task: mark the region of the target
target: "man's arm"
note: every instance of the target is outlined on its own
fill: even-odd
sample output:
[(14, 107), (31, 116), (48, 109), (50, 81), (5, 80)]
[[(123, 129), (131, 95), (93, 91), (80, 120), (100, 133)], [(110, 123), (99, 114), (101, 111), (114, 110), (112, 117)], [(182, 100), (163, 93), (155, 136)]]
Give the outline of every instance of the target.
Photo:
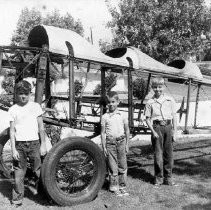
[(19, 160), (19, 154), (17, 150), (16, 151), (15, 142), (15, 128), (14, 123), (12, 120), (10, 123), (10, 137), (11, 145), (12, 155), (15, 160)]
[(46, 144), (45, 139), (45, 134), (44, 125), (43, 121), (42, 116), (38, 116), (37, 119), (39, 131), (40, 136), (41, 144), (40, 148), (41, 156), (44, 156), (47, 152)]

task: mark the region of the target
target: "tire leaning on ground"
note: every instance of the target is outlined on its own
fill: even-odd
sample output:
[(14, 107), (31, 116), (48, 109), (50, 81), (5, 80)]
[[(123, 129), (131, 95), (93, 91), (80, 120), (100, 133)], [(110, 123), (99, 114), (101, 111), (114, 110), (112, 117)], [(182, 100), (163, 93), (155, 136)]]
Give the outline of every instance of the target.
[(12, 165), (12, 159), (11, 146), (8, 144), (10, 143), (9, 138), (9, 131), (10, 130), (6, 129), (4, 131), (0, 133), (0, 173), (6, 178), (12, 178), (13, 174)]
[(54, 145), (45, 158), (43, 163), (41, 173), (42, 181), (45, 190), (51, 199), (59, 205), (64, 206), (69, 206), (78, 204), (88, 202), (94, 199), (97, 195), (103, 184), (105, 179), (106, 169), (106, 165), (104, 156), (100, 148), (94, 143), (90, 140), (86, 138), (80, 137), (69, 137), (71, 138), (66, 138), (60, 141)]

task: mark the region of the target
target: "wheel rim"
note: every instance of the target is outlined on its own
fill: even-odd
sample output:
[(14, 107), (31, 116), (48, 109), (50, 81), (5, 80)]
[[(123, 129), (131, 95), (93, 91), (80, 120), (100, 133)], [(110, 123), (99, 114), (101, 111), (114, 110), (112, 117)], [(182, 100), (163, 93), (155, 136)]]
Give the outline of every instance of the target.
[(66, 153), (62, 155), (60, 159), (59, 159), (55, 168), (55, 179), (57, 187), (61, 193), (66, 195), (75, 197), (76, 196), (83, 194), (85, 194), (94, 181), (96, 173), (96, 167), (97, 167), (94, 159), (90, 154), (85, 151), (77, 149), (66, 152)]

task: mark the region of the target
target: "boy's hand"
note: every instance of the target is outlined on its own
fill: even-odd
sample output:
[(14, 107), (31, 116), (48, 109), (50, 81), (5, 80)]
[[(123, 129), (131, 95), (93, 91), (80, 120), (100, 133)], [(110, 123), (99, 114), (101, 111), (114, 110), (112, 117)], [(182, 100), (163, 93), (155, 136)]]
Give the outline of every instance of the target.
[(14, 150), (13, 148), (12, 155), (15, 160), (19, 160), (20, 157), (18, 152), (15, 148)]
[(153, 131), (153, 133), (152, 133), (154, 138), (157, 138), (155, 139), (159, 138), (159, 134), (158, 136), (157, 132)]
[(173, 142), (174, 141), (178, 140), (177, 139), (177, 132), (173, 130), (172, 133)]
[(126, 154), (129, 152), (129, 147), (127, 143), (125, 148)]
[(103, 147), (103, 151), (105, 156), (106, 156), (107, 158), (108, 154), (106, 147)]
[(42, 142), (40, 146), (40, 150), (41, 156), (45, 156), (47, 153), (48, 152), (47, 149), (45, 142)]

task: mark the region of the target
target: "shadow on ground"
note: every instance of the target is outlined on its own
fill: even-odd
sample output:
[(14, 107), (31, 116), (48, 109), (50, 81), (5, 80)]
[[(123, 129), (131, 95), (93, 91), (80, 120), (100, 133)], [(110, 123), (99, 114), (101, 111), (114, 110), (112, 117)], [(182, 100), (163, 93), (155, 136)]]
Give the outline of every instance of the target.
[[(211, 209), (211, 140), (201, 140), (199, 141), (192, 142), (174, 143), (174, 157), (175, 157), (173, 174), (182, 186), (182, 192), (186, 193), (194, 198), (197, 198), (193, 202), (193, 204), (183, 206), (182, 209), (186, 210), (199, 209)], [(130, 148), (130, 152), (128, 156), (128, 175), (133, 178), (137, 178), (143, 180), (141, 181), (152, 183), (153, 179), (153, 153), (151, 145), (145, 145), (141, 146), (135, 145)], [(196, 201), (198, 197), (199, 202)]]

